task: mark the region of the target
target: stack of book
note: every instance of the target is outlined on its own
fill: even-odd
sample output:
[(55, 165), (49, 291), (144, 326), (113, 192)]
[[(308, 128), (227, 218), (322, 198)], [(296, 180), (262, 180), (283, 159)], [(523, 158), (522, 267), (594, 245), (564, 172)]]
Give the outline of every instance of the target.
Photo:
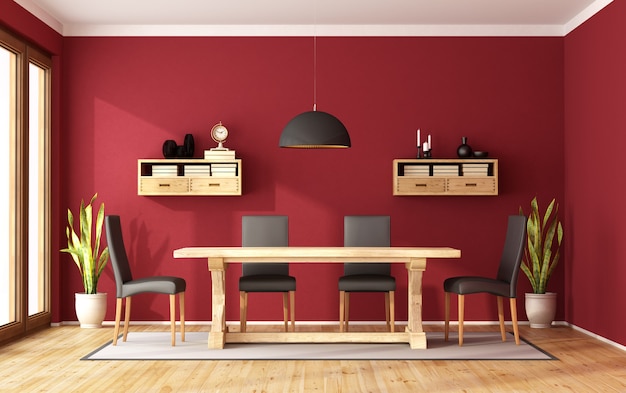
[(211, 175), (221, 177), (235, 177), (237, 174), (237, 163), (215, 163), (211, 165)]
[(448, 177), (454, 177), (459, 176), (459, 170), (458, 165), (433, 165), (433, 176)]
[(214, 161), (229, 161), (235, 159), (235, 150), (204, 150), (204, 159)]
[(477, 163), (469, 164), (465, 163), (467, 164), (463, 164), (463, 175), (466, 176), (488, 176), (488, 168), (489, 164), (485, 163)]
[(152, 176), (155, 177), (173, 177), (177, 176), (177, 165), (152, 165)]
[(429, 176), (429, 166), (427, 165), (405, 165), (404, 168), (404, 176), (426, 177)]
[(184, 175), (186, 176), (197, 177), (207, 177), (211, 175), (210, 166), (208, 165), (184, 165)]

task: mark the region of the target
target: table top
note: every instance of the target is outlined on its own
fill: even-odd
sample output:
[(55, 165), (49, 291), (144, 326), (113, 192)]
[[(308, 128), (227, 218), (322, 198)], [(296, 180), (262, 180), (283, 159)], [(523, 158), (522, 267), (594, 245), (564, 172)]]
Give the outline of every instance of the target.
[(304, 247), (291, 246), (287, 247), (186, 247), (175, 250), (173, 254), (175, 258), (218, 258), (228, 262), (321, 262), (338, 263), (355, 261), (356, 262), (406, 262), (413, 259), (442, 258), (460, 258), (462, 251), (449, 247)]

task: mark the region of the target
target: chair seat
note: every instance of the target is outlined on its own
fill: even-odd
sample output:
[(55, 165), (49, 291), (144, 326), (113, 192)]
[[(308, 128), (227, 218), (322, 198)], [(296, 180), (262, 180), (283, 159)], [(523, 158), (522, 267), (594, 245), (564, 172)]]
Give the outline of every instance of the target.
[(516, 296), (511, 296), (511, 285), (507, 282), (484, 277), (466, 276), (459, 276), (446, 279), (443, 285), (445, 292), (450, 292), (462, 295), (480, 293), (489, 293), (497, 296), (501, 296), (510, 298)]
[(343, 276), (339, 278), (338, 285), (339, 291), (354, 292), (384, 292), (395, 291), (396, 287), (396, 283), (394, 277), (381, 275), (366, 275), (368, 274), (360, 275), (355, 275)]
[(154, 277), (149, 277), (137, 279), (125, 282), (122, 286), (122, 296), (117, 297), (126, 297), (148, 292), (166, 294), (177, 294), (186, 290), (186, 283), (184, 279), (178, 277), (168, 276), (152, 276)]
[(287, 292), (296, 290), (296, 281), (295, 277), (282, 275), (250, 275), (240, 277), (239, 284), (239, 290), (246, 292)]

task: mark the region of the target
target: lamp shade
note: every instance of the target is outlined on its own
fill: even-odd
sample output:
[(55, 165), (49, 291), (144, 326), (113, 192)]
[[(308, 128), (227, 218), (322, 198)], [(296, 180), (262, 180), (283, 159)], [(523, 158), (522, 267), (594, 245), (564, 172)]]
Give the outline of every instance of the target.
[(319, 111), (310, 111), (299, 114), (295, 117), (285, 126), (280, 137), (279, 143), (279, 147), (296, 148), (320, 149), (333, 148), (347, 148), (351, 146), (350, 137), (346, 128), (336, 117), (328, 113)]

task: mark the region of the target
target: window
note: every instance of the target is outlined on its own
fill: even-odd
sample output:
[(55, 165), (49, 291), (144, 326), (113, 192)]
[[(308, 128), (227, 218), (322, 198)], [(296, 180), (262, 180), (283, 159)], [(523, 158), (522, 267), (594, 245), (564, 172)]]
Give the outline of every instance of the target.
[(0, 29), (0, 341), (20, 335), (27, 331), (50, 323), (50, 204), (49, 185), (50, 151), (49, 147), (50, 129), (50, 86), (51, 58)]

